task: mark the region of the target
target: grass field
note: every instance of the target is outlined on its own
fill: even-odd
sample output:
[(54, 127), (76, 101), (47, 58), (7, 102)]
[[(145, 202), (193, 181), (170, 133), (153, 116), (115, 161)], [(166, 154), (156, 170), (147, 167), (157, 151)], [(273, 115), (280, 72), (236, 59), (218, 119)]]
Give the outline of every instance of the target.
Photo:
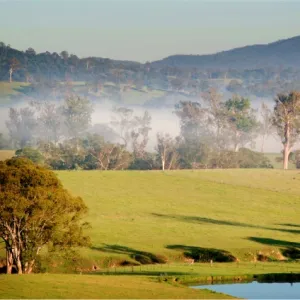
[(104, 265), (115, 260), (131, 260), (134, 255), (143, 251), (166, 256), (170, 261), (179, 260), (185, 251), (190, 251), (193, 247), (225, 249), (241, 260), (250, 261), (259, 250), (269, 256), (274, 251), (291, 246), (300, 247), (299, 241), (300, 179), (300, 171), (264, 170), (204, 170), (200, 171), (147, 172), (131, 171), (104, 172), (96, 171), (70, 171), (56, 172), (64, 185), (75, 194), (82, 196), (90, 209), (87, 219), (92, 227), (89, 231), (93, 245), (92, 249), (84, 249), (82, 255), (100, 265)]
[(14, 150), (0, 150), (0, 161), (2, 161), (10, 158), (14, 156), (15, 152)]
[(23, 82), (12, 82), (12, 83), (0, 81), (0, 106), (3, 106), (10, 105), (12, 102), (11, 96), (14, 96), (19, 94), (21, 93), (17, 90), (25, 86), (27, 86), (30, 84)]
[(177, 286), (167, 283), (160, 283), (154, 278), (148, 278), (140, 276), (104, 276), (82, 275), (72, 275), (44, 274), (42, 275), (18, 276), (1, 276), (0, 293), (0, 298), (5, 299), (19, 298), (34, 299), (56, 299), (60, 298), (75, 299), (83, 298), (100, 299), (106, 299), (110, 298), (115, 299), (184, 299), (214, 299), (218, 298), (222, 299), (231, 297), (221, 294), (211, 292), (207, 290), (196, 290), (183, 286)]
[[(83, 275), (41, 274), (22, 276), (0, 276), (0, 298), (151, 298), (206, 298), (226, 298), (226, 295), (209, 292), (208, 290), (193, 290), (174, 281), (175, 277), (183, 281), (197, 280), (209, 280), (213, 275), (215, 279), (225, 279), (229, 276), (239, 276), (266, 273), (300, 273), (300, 263), (280, 261), (274, 262), (254, 262), (253, 257), (259, 252), (278, 259), (282, 258), (278, 251), (291, 246), (300, 250), (299, 236), (300, 232), (299, 212), (300, 208), (300, 172), (296, 170), (287, 171), (277, 170), (257, 170), (238, 169), (232, 170), (171, 171), (167, 172), (155, 171), (64, 171), (56, 172), (63, 183), (73, 194), (82, 196), (89, 208), (87, 219), (92, 227), (88, 232), (92, 240), (92, 247), (81, 250)], [(182, 261), (185, 252), (204, 248), (212, 248), (228, 251), (240, 259), (240, 263), (197, 263), (190, 265)], [(135, 259), (135, 254), (162, 255), (168, 259), (166, 264), (126, 266), (119, 266), (118, 263), (126, 261), (138, 263)], [(54, 266), (50, 271), (62, 271), (63, 267)], [(98, 270), (91, 271), (94, 264)], [(167, 282), (159, 279), (169, 278)]]

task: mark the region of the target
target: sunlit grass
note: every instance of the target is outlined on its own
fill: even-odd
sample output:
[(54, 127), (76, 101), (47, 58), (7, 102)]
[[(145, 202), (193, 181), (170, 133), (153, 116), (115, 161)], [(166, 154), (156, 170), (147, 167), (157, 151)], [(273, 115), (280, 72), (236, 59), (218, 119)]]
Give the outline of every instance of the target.
[(60, 298), (75, 299), (85, 299), (89, 298), (94, 299), (188, 299), (196, 298), (201, 299), (231, 298), (223, 294), (214, 293), (207, 290), (196, 290), (183, 286), (178, 286), (168, 283), (159, 283), (156, 278), (148, 278), (140, 276), (105, 276), (101, 275), (97, 276), (89, 275), (70, 275), (48, 274), (43, 274), (39, 275), (7, 276), (1, 275), (0, 294), (0, 298), (9, 299), (15, 298), (38, 299), (56, 299)]
[(0, 161), (2, 161), (10, 158), (14, 156), (15, 152), (14, 150), (0, 150)]
[[(152, 253), (165, 255), (170, 260), (175, 260), (181, 258), (184, 251), (168, 249), (173, 245), (191, 246), (222, 249), (228, 250), (234, 255), (245, 261), (252, 259), (257, 251), (264, 251), (271, 254), (272, 249), (286, 248), (291, 242), (295, 243), (299, 242), (299, 228), (292, 225), (299, 226), (300, 194), (300, 172), (296, 171), (266, 170), (203, 170), (201, 171), (172, 171), (168, 172), (152, 171), (147, 172), (131, 171), (104, 172), (98, 171), (68, 171), (56, 172), (64, 185), (75, 194), (82, 196), (90, 210), (87, 219), (92, 227), (89, 231), (94, 249), (84, 249), (83, 254), (90, 259), (100, 262), (109, 257), (120, 259), (130, 259), (131, 254), (137, 251), (147, 251)], [(122, 251), (114, 251), (113, 244), (129, 248)]]

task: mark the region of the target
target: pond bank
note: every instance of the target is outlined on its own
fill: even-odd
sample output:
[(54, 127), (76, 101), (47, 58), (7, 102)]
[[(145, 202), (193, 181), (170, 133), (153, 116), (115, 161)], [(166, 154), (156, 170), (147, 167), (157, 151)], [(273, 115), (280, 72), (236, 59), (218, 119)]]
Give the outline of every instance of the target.
[(256, 281), (262, 283), (283, 282), (287, 282), (291, 283), (296, 282), (300, 282), (300, 273), (268, 273), (266, 274), (254, 274), (234, 275), (230, 275), (204, 276), (190, 275), (178, 276), (176, 277), (172, 276), (160, 277), (160, 281), (167, 281), (178, 282), (176, 283), (187, 285), (195, 283), (208, 284), (221, 283), (225, 282), (228, 283), (249, 282)]

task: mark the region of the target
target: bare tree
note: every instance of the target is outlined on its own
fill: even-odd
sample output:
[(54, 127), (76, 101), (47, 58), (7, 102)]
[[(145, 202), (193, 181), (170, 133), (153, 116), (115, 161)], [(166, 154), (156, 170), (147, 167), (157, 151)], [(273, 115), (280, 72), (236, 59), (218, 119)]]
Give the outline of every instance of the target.
[(264, 102), (261, 105), (261, 109), (260, 113), (262, 118), (261, 125), (261, 131), (262, 141), (261, 148), (261, 152), (264, 153), (264, 148), (266, 139), (273, 133), (274, 129), (272, 118), (273, 117), (272, 112)]
[(127, 168), (130, 162), (130, 156), (129, 152), (127, 152), (124, 146), (110, 143), (106, 143), (102, 145), (101, 149), (98, 154), (97, 157), (99, 164), (100, 169), (103, 170), (119, 170)]
[(6, 123), (13, 146), (13, 147), (19, 147), (23, 148), (23, 147), (33, 143), (33, 139), (37, 126), (37, 121), (35, 117), (34, 111), (28, 107), (19, 109), (10, 108), (9, 113), (9, 119)]
[(288, 161), (290, 152), (295, 143), (299, 137), (300, 131), (300, 92), (293, 91), (287, 94), (278, 94), (275, 99), (275, 103), (273, 120), (273, 124), (277, 130), (277, 133), (281, 139), (283, 146), (283, 168), (288, 170)]
[(212, 88), (207, 92), (202, 95), (204, 101), (209, 105), (206, 111), (208, 116), (207, 123), (207, 127), (211, 127), (211, 131), (214, 133), (214, 137), (215, 143), (218, 153), (225, 149), (228, 143), (228, 122), (226, 112), (224, 107), (224, 103), (222, 100), (222, 95), (218, 93), (217, 89)]
[(111, 124), (114, 129), (123, 143), (125, 147), (126, 149), (131, 139), (131, 133), (133, 128), (135, 124), (133, 115), (133, 111), (134, 110), (123, 107), (113, 108), (113, 114)]
[(16, 58), (12, 58), (10, 61), (9, 68), (9, 82), (12, 83), (12, 76), (14, 72), (15, 71), (20, 68), (20, 63)]
[(64, 125), (62, 121), (62, 108), (57, 106), (53, 103), (48, 102), (32, 101), (31, 104), (36, 110), (38, 112), (37, 117), (38, 115), (37, 121), (39, 125), (38, 128), (39, 134), (42, 138), (42, 139), (47, 141), (48, 143), (52, 142), (56, 145), (63, 133), (63, 127)]
[(172, 138), (169, 134), (157, 133), (157, 143), (156, 150), (160, 158), (162, 166), (162, 170), (168, 169), (169, 170), (177, 167), (178, 160), (179, 158), (179, 154), (176, 149), (176, 140)]
[(134, 123), (135, 127), (132, 131), (131, 133), (132, 141), (132, 146), (135, 158), (143, 158), (145, 154), (145, 150), (149, 140), (149, 132), (151, 129), (150, 125), (151, 121), (151, 117), (149, 113), (145, 111), (143, 116), (141, 117), (135, 117), (135, 121)]

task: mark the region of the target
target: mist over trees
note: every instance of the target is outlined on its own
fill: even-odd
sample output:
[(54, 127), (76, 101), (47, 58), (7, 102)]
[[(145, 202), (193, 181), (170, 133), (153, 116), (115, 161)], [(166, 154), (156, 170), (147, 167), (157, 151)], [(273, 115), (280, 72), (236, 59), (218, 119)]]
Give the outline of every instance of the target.
[[(142, 64), (137, 62), (123, 61), (94, 57), (81, 58), (64, 50), (59, 53), (53, 52), (36, 53), (33, 48), (29, 48), (25, 51), (20, 51), (0, 42), (0, 80), (10, 82), (22, 82), (29, 83), (18, 90), (18, 98), (28, 99), (28, 97), (40, 100), (51, 98), (58, 100), (74, 93), (82, 97), (88, 97), (93, 100), (101, 101), (109, 97), (112, 101), (120, 103), (124, 102), (127, 92), (138, 92), (144, 96), (149, 105), (155, 105), (160, 106), (165, 103), (167, 98), (172, 98), (177, 94), (187, 98), (198, 97), (200, 93), (206, 92), (211, 88), (222, 89), (230, 94), (239, 94), (244, 97), (251, 95), (258, 97), (274, 97), (277, 93), (300, 89), (300, 66), (273, 63), (267, 66), (262, 64), (253, 68), (248, 66), (240, 67), (231, 65), (234, 59), (230, 58), (230, 65), (226, 68), (216, 65), (212, 66), (194, 63), (183, 66), (176, 63), (169, 64), (156, 62)], [(197, 61), (198, 57), (186, 56), (183, 60)], [(165, 96), (160, 98), (159, 94), (152, 94), (152, 90), (164, 92)], [(206, 61), (210, 62), (210, 57), (202, 57)], [(240, 59), (240, 55), (233, 52), (233, 56), (237, 55)], [(12, 99), (18, 99), (12, 95)]]
[[(200, 67), (194, 64), (182, 65), (177, 61), (172, 65), (161, 62), (141, 63), (106, 59), (94, 57), (80, 58), (65, 50), (58, 53), (38, 53), (32, 48), (22, 51), (17, 50), (4, 43), (0, 43), (0, 80), (5, 80), (12, 91), (5, 99), (8, 103), (26, 102), (30, 104), (18, 108), (14, 106), (10, 108), (6, 125), (8, 136), (0, 135), (0, 148), (18, 149), (18, 156), (30, 157), (53, 169), (98, 169), (105, 170), (138, 169), (217, 168), (254, 167), (270, 167), (270, 163), (259, 153), (254, 153), (253, 148), (260, 148), (261, 152), (265, 152), (266, 139), (277, 134), (284, 144), (285, 166), (287, 158), (296, 164), (296, 152), (292, 153), (299, 136), (295, 133), (285, 141), (280, 127), (280, 105), (276, 103), (274, 111), (265, 101), (261, 106), (261, 98), (254, 104), (255, 97), (268, 97), (273, 99), (280, 94), (287, 94), (294, 90), (300, 89), (300, 68), (273, 66), (262, 66), (253, 68), (239, 67)], [(156, 128), (155, 117), (150, 111), (154, 108), (158, 110), (163, 109), (176, 117), (181, 131), (174, 133), (168, 128)], [(110, 119), (101, 117), (92, 123), (96, 106), (102, 109), (107, 101), (113, 105)], [(200, 57), (179, 57), (177, 58), (192, 61)], [(209, 62), (212, 56), (200, 58)], [(261, 144), (257, 146), (258, 138), (261, 138)], [(18, 82), (27, 83), (18, 86)], [(38, 151), (41, 156), (33, 151)]]
[[(173, 113), (177, 116), (180, 127), (179, 135), (174, 136), (162, 128), (156, 132), (156, 144), (153, 149), (148, 147), (149, 135), (152, 129), (152, 117), (147, 110), (138, 114), (131, 108), (121, 107), (114, 107), (111, 112), (111, 121), (100, 126), (100, 132), (110, 133), (106, 137), (93, 131), (94, 127), (91, 123), (94, 107), (90, 100), (73, 95), (67, 97), (61, 105), (45, 101), (39, 102), (30, 102), (27, 107), (18, 108), (10, 108), (8, 116), (7, 125), (9, 137), (0, 136), (1, 148), (17, 149), (16, 156), (28, 158), (36, 163), (54, 169), (61, 170), (86, 169), (113, 170), (136, 169), (148, 170), (155, 169), (169, 170), (178, 169), (221, 168), (272, 168), (271, 162), (262, 154), (252, 150), (259, 134), (262, 138), (261, 152), (262, 152), (266, 138), (277, 130), (284, 146), (284, 167), (287, 168), (286, 156), (288, 157), (299, 136), (299, 124), (298, 92), (278, 96), (275, 100), (274, 113), (264, 103), (259, 112), (251, 107), (250, 100), (238, 95), (226, 100), (214, 89), (210, 89), (203, 97), (202, 102), (190, 101), (182, 101), (174, 106)], [(296, 151), (293, 157), (295, 165), (298, 155)]]

